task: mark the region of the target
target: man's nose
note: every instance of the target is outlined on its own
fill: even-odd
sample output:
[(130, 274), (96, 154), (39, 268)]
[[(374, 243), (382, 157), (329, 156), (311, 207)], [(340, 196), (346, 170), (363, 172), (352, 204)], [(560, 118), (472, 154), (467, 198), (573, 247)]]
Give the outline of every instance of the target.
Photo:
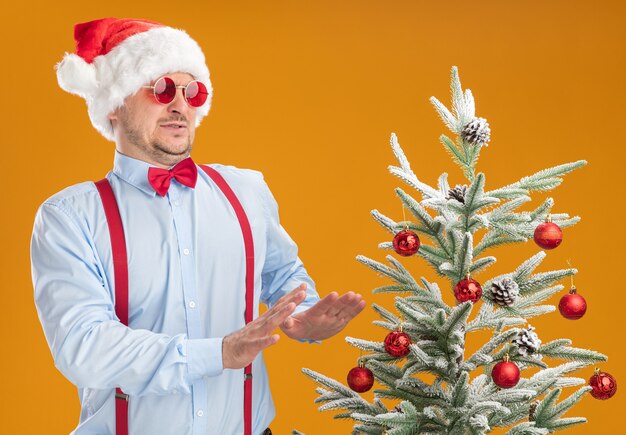
[(168, 107), (168, 111), (171, 111), (179, 113), (185, 113), (185, 111), (189, 109), (189, 107), (185, 99), (184, 94), (184, 88), (177, 88), (175, 96), (173, 100), (169, 103)]

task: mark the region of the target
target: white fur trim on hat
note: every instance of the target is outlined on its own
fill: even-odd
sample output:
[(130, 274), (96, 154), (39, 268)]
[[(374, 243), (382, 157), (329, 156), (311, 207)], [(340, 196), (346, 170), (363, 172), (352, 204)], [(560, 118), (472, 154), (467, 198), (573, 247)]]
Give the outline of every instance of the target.
[(56, 65), (57, 77), (58, 82), (61, 88), (68, 92), (75, 94), (87, 99), (97, 91), (98, 84), (96, 78), (96, 72), (93, 64), (89, 64), (81, 57), (75, 54), (70, 53), (66, 53), (62, 61)]
[(86, 100), (91, 121), (94, 127), (108, 140), (114, 141), (114, 134), (108, 115), (123, 105), (125, 98), (134, 94), (143, 86), (168, 73), (183, 72), (189, 74), (206, 85), (209, 95), (207, 102), (196, 110), (196, 127), (208, 113), (211, 105), (212, 89), (209, 72), (205, 62), (204, 54), (198, 44), (184, 31), (168, 27), (157, 27), (128, 37), (106, 54), (95, 57), (91, 65), (75, 54), (66, 54), (61, 62), (56, 66), (58, 83), (65, 90), (80, 96)]

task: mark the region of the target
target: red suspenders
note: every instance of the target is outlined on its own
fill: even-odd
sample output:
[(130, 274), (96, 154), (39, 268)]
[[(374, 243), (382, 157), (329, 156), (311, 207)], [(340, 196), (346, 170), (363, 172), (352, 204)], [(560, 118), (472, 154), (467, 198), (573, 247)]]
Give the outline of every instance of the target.
[[(119, 211), (115, 197), (109, 182), (106, 178), (95, 183), (102, 201), (110, 234), (114, 269), (114, 278), (116, 299), (115, 310), (121, 322), (128, 327), (128, 264), (124, 232)], [(211, 167), (205, 166), (200, 166), (220, 189), (226, 197), (234, 210), (239, 222), (243, 234), (246, 262), (246, 297), (245, 320), (246, 324), (253, 320), (254, 295), (254, 248), (251, 228), (246, 214), (241, 204), (233, 191), (221, 175)], [(250, 363), (244, 370), (244, 435), (252, 435), (252, 366)], [(116, 435), (128, 435), (128, 395), (124, 394), (121, 389), (117, 388), (115, 396), (116, 407)]]
[[(111, 186), (106, 178), (95, 183), (102, 200), (110, 235), (114, 270), (114, 284), (116, 296), (115, 301), (115, 310), (121, 322), (128, 327), (128, 265), (126, 247), (123, 227), (118, 207)], [(116, 425), (116, 435), (128, 435), (128, 395), (124, 394), (120, 388), (117, 388), (115, 393)]]
[[(253, 320), (254, 297), (254, 250), (252, 233), (248, 218), (241, 204), (233, 191), (221, 175), (215, 170), (208, 166), (200, 166), (217, 185), (229, 201), (237, 216), (242, 231), (244, 242), (246, 262), (246, 297), (245, 320), (246, 324)], [(244, 368), (244, 435), (252, 435), (252, 363)]]

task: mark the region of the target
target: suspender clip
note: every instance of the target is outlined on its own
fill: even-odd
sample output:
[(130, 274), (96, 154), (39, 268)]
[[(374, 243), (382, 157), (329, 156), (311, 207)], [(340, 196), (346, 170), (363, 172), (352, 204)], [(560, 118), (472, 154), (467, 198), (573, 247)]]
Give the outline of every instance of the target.
[(115, 396), (115, 398), (119, 400), (123, 400), (128, 402), (129, 398), (129, 396), (128, 394), (120, 393), (116, 393)]
[(252, 373), (245, 373), (244, 376), (244, 380), (251, 380), (252, 378)]

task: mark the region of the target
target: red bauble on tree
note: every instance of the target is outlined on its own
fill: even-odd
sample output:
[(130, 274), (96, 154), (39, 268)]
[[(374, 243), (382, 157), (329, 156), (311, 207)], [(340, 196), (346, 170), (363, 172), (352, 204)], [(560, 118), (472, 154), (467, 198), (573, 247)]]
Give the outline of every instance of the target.
[(420, 240), (417, 234), (410, 230), (402, 230), (396, 234), (393, 240), (393, 245), (395, 252), (402, 256), (410, 256), (416, 253), (421, 245)]
[(581, 318), (585, 314), (587, 309), (587, 305), (585, 299), (581, 295), (577, 294), (576, 287), (572, 286), (570, 290), (569, 294), (565, 295), (560, 299), (559, 306), (559, 310), (562, 316), (568, 319), (572, 320), (576, 320)]
[(455, 297), (457, 301), (461, 303), (463, 302), (470, 301), (474, 303), (480, 299), (482, 295), (482, 288), (479, 282), (471, 278), (468, 272), (467, 278), (460, 281), (456, 284), (454, 291)]
[(545, 222), (537, 226), (534, 233), (534, 240), (538, 246), (547, 250), (554, 249), (561, 244), (563, 237), (561, 228), (552, 221), (549, 214)]
[(506, 354), (503, 361), (499, 362), (493, 367), (491, 375), (494, 382), (499, 388), (512, 388), (519, 382), (520, 376), (520, 371), (518, 367), (514, 362), (510, 361), (508, 354)]
[(617, 383), (614, 377), (608, 373), (602, 372), (597, 368), (596, 368), (593, 376), (589, 380), (588, 384), (592, 387), (591, 394), (594, 398), (601, 400), (605, 400), (610, 398), (616, 393), (617, 389)]
[(403, 357), (407, 355), (410, 351), (410, 346), (412, 342), (408, 334), (400, 330), (389, 332), (384, 341), (384, 346), (387, 353), (392, 356), (397, 357)]
[(361, 393), (370, 390), (373, 385), (374, 381), (374, 376), (371, 370), (363, 366), (362, 360), (359, 360), (359, 365), (355, 367), (350, 370), (347, 376), (347, 382), (349, 386), (353, 391)]

